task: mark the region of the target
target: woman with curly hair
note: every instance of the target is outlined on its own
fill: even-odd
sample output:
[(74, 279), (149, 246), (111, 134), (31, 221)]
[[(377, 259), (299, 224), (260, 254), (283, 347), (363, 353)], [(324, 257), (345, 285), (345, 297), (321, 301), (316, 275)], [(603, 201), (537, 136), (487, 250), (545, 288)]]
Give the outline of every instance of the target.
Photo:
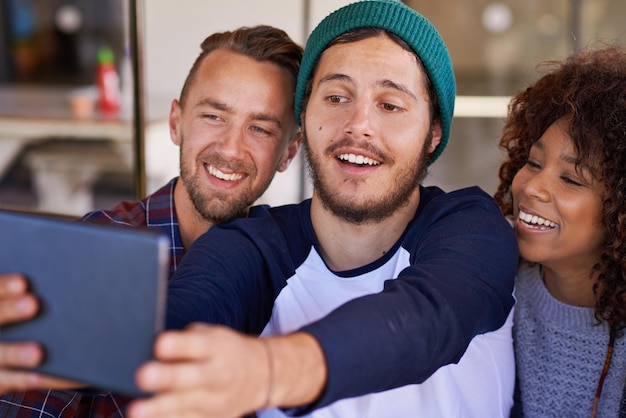
[(561, 62), (547, 62), (549, 70), (533, 84), (512, 98), (500, 145), (509, 156), (500, 168), (500, 184), (495, 195), (503, 213), (513, 221), (522, 259), (517, 276), (514, 333), (517, 372), (516, 397), (512, 417), (626, 417), (624, 393), (626, 378), (626, 341), (623, 331), (626, 325), (626, 50), (616, 46), (605, 46), (601, 49), (583, 51)]

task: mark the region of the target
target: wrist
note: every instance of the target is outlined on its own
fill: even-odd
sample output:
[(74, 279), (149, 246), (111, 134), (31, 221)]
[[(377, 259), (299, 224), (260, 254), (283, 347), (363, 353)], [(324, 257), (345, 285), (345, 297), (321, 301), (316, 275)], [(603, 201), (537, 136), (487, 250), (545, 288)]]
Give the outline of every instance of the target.
[(326, 384), (327, 372), (325, 358), (320, 345), (312, 335), (302, 332), (292, 334), (263, 339), (262, 343), (266, 352), (266, 356), (269, 386), (266, 392), (266, 407), (289, 407), (305, 405), (313, 402), (320, 396)]
[(273, 376), (274, 373), (273, 368), (273, 356), (271, 347), (267, 339), (263, 338), (260, 338), (261, 346), (262, 344), (265, 354), (266, 358), (267, 368), (266, 366), (268, 376), (266, 380), (267, 382), (267, 388), (266, 393), (265, 400), (262, 407), (264, 409), (274, 406), (274, 403), (272, 402)]

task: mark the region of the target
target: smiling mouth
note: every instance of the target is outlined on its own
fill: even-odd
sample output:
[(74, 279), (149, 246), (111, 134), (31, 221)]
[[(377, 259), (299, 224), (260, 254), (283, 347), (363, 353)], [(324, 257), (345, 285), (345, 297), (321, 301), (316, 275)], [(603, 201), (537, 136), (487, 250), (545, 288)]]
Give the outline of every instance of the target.
[(237, 181), (243, 178), (245, 174), (239, 172), (231, 173), (225, 173), (215, 167), (211, 165), (206, 165), (205, 163), (205, 168), (209, 174), (221, 180), (228, 181)]
[(556, 223), (544, 218), (535, 215), (531, 215), (524, 212), (521, 210), (519, 211), (518, 220), (526, 226), (532, 228), (548, 230), (549, 229), (553, 229), (557, 227)]
[(358, 165), (376, 166), (381, 164), (381, 162), (362, 155), (358, 155), (350, 153), (341, 154), (337, 157), (340, 161), (347, 162)]

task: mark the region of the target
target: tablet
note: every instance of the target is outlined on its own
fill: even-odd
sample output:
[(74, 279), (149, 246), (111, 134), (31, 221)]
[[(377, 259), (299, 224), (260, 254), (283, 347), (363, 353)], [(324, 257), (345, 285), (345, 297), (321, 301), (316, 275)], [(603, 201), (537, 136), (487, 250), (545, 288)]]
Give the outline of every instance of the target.
[(100, 225), (23, 213), (0, 211), (0, 273), (19, 272), (27, 276), (33, 293), (41, 300), (41, 310), (34, 319), (20, 323), (0, 327), (0, 341), (37, 341), (44, 347), (45, 360), (36, 371), (86, 383), (95, 387), (135, 396), (146, 396), (135, 384), (134, 375), (139, 365), (153, 358), (153, 345), (156, 335), (164, 328), (166, 289), (169, 260), (169, 242), (166, 237), (143, 230)]

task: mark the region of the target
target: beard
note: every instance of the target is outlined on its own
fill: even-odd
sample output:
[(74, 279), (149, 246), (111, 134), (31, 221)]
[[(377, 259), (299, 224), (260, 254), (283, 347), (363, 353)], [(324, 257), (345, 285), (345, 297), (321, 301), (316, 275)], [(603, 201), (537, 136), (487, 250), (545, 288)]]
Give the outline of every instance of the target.
[[(205, 156), (200, 155), (196, 160), (192, 155), (186, 156), (183, 139), (181, 143), (180, 162), (180, 177), (195, 208), (202, 218), (214, 224), (228, 222), (240, 217), (245, 217), (248, 210), (267, 188), (272, 180), (273, 175), (253, 189), (247, 184), (241, 185), (237, 190), (228, 192), (207, 188), (202, 179), (204, 173), (193, 173), (194, 164), (201, 160), (204, 164), (196, 164), (204, 169), (204, 165), (213, 165), (221, 167), (228, 167), (233, 170), (245, 172), (254, 177), (257, 173), (253, 167), (247, 167), (241, 162), (227, 162), (217, 154), (212, 154)], [(246, 188), (239, 191), (242, 186)]]
[[(410, 164), (399, 172), (396, 182), (386, 189), (364, 202), (360, 202), (357, 196), (346, 197), (339, 194), (329, 186), (328, 178), (323, 171), (320, 157), (312, 153), (308, 141), (306, 130), (303, 126), (302, 134), (307, 166), (307, 170), (315, 191), (324, 207), (339, 218), (356, 225), (379, 222), (390, 217), (400, 209), (409, 204), (410, 198), (426, 176), (431, 155), (428, 151), (432, 142), (432, 128), (424, 139), (424, 144), (420, 155), (416, 156)], [(348, 140), (340, 141), (339, 145), (347, 143)]]

